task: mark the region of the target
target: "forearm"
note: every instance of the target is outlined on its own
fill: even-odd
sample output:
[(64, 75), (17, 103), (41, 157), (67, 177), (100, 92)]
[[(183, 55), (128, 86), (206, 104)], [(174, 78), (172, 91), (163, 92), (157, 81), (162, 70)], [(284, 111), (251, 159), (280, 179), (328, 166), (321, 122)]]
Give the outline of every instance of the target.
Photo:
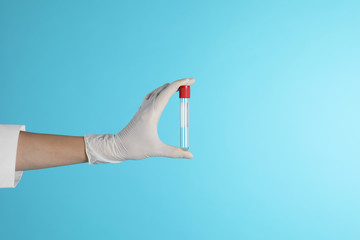
[(59, 135), (42, 134), (20, 131), (18, 145), (16, 161), (16, 171), (25, 170), (38, 169), (68, 165), (87, 162), (87, 158), (85, 148), (84, 138), (80, 137)]

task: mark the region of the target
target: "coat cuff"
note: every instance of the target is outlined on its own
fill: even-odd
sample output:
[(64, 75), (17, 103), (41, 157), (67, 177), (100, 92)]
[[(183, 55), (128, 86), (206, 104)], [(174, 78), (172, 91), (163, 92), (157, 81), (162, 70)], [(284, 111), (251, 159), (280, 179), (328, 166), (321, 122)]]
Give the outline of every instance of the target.
[(15, 171), (18, 140), (20, 131), (25, 131), (25, 125), (5, 125), (1, 124), (0, 127), (0, 188), (14, 188), (19, 182), (22, 176), (23, 171)]

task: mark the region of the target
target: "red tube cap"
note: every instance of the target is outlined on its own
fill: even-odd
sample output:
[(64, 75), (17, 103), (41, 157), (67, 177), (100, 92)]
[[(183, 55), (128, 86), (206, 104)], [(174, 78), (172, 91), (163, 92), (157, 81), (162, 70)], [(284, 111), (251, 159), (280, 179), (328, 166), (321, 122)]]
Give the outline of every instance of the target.
[(182, 85), (184, 86), (180, 86), (179, 89), (179, 98), (190, 98), (190, 86), (188, 85)]

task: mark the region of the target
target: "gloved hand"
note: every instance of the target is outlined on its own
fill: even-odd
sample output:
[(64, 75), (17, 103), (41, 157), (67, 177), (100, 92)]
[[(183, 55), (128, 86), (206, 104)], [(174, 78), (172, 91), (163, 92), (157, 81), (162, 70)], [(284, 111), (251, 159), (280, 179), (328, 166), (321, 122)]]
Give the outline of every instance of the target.
[(157, 129), (158, 123), (161, 115), (171, 96), (176, 93), (181, 85), (191, 85), (195, 82), (195, 78), (186, 78), (172, 82), (165, 84), (145, 96), (140, 107), (134, 116), (124, 129), (117, 134), (89, 134), (84, 136), (85, 141), (86, 153), (88, 158), (89, 164), (112, 163), (121, 162), (125, 160), (135, 160), (158, 156), (174, 158), (193, 158), (192, 153), (177, 147), (166, 144), (160, 140)]

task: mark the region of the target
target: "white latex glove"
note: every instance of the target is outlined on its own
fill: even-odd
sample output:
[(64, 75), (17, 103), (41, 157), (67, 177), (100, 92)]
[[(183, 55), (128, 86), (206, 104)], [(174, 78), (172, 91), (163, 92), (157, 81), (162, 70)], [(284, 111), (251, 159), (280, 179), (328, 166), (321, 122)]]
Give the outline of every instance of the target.
[(167, 83), (146, 95), (140, 107), (128, 125), (117, 134), (89, 134), (84, 136), (85, 141), (86, 153), (88, 158), (89, 164), (112, 163), (121, 162), (125, 160), (137, 160), (156, 156), (160, 157), (181, 158), (193, 158), (192, 153), (177, 147), (166, 144), (160, 140), (157, 129), (158, 123), (161, 115), (171, 96), (176, 93), (181, 85), (191, 85), (195, 82), (195, 78), (187, 78), (175, 81), (171, 84)]

